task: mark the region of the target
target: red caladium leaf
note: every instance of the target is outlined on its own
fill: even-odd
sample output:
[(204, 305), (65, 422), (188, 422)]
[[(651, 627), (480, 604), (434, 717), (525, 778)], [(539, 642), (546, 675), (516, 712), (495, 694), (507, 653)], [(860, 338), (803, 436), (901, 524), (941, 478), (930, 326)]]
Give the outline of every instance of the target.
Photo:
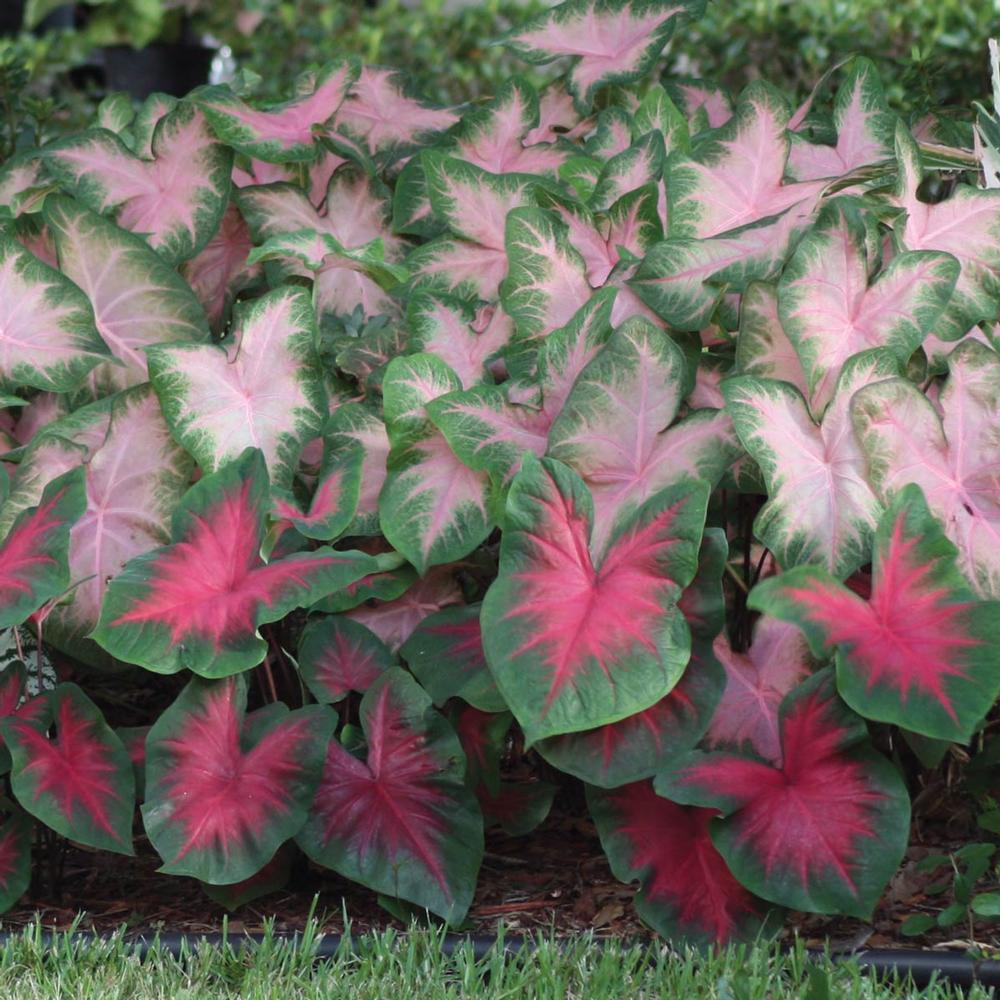
[(623, 323), (578, 377), (550, 431), (548, 454), (573, 468), (588, 486), (593, 497), (594, 523), (591, 543), (595, 552), (601, 552), (618, 520), (640, 507), (652, 495), (685, 476), (715, 484), (740, 453), (728, 414), (713, 410), (698, 411), (675, 427), (670, 427), (690, 386), (689, 372), (680, 348), (667, 335), (639, 317)]
[(19, 811), (13, 811), (0, 824), (0, 914), (10, 909), (24, 894), (29, 888), (32, 870), (31, 859), (31, 822), (25, 814)]
[(921, 200), (918, 193), (923, 174), (918, 148), (901, 122), (895, 136), (899, 174), (896, 201), (905, 211), (904, 220), (896, 225), (896, 236), (902, 248), (912, 251), (943, 251), (957, 258), (962, 268), (946, 313), (939, 319), (934, 332), (945, 339), (958, 339), (981, 320), (996, 320), (999, 311), (997, 293), (1000, 282), (1000, 189), (984, 190), (958, 183), (948, 198), (933, 204)]
[(867, 277), (872, 269), (868, 250), (871, 223), (862, 214), (860, 203), (843, 197), (827, 204), (811, 232), (803, 239), (783, 273), (778, 289), (779, 315), (788, 337), (794, 344), (808, 378), (812, 411), (819, 416), (831, 399), (840, 373), (850, 357), (871, 347), (891, 350), (901, 364), (906, 362), (938, 320), (949, 301), (959, 273), (958, 261), (947, 253), (909, 252), (896, 255), (870, 285)]
[(128, 855), (134, 854), (131, 836), (135, 794), (131, 761), (120, 740), (105, 722), (101, 712), (75, 684), (62, 684), (43, 697), (45, 713), (0, 719), (0, 732), (12, 759), (11, 788), (22, 807), (59, 834), (85, 845)]
[(780, 905), (809, 912), (850, 914), (867, 920), (903, 855), (908, 840), (910, 809), (905, 785), (895, 766), (868, 746), (865, 724), (838, 699), (830, 671), (823, 671), (804, 682), (785, 699), (780, 714), (781, 764), (774, 765), (732, 754), (695, 752), (674, 761), (654, 779), (656, 791), (680, 803), (720, 810), (723, 818), (712, 822), (712, 840), (736, 878), (753, 893)]
[(487, 509), (487, 475), (469, 468), (457, 457), (444, 436), (428, 418), (428, 404), (437, 397), (461, 387), (457, 377), (445, 363), (431, 354), (416, 354), (391, 360), (383, 382), (384, 412), (392, 447), (387, 460), (387, 476), (379, 498), (380, 524), (387, 540), (423, 574), (429, 566), (454, 561), (468, 555), (488, 534), (492, 524)]
[(690, 653), (690, 634), (676, 601), (695, 573), (708, 493), (707, 484), (686, 479), (656, 494), (633, 515), (621, 521), (602, 552), (595, 554), (589, 544), (593, 519), (591, 498), (580, 478), (561, 462), (527, 455), (508, 497), (498, 576), (487, 593), (482, 610), (483, 636), (487, 660), (501, 692), (531, 743), (541, 738), (593, 728), (623, 719), (652, 706), (671, 690), (682, 674)]
[(786, 184), (783, 179), (789, 141), (785, 129), (788, 119), (788, 110), (782, 95), (766, 84), (757, 80), (745, 90), (731, 120), (695, 146), (690, 158), (672, 157), (668, 167), (666, 183), (670, 194), (669, 235), (673, 237), (711, 237), (781, 213), (800, 202), (814, 202), (826, 184), (823, 180)]
[(400, 154), (407, 151), (415, 144), (430, 134), (448, 128), (458, 119), (450, 110), (435, 107), (409, 95), (404, 76), (392, 70), (364, 65), (358, 78), (336, 116), (335, 131), (363, 141), (370, 153)]
[(495, 791), (481, 784), (476, 791), (486, 827), (499, 826), (508, 836), (519, 837), (528, 834), (542, 824), (549, 815), (555, 795), (559, 790), (558, 786), (545, 781), (511, 782), (500, 781)]
[(850, 69), (836, 95), (833, 118), (837, 136), (836, 144), (832, 146), (809, 143), (797, 135), (792, 136), (786, 171), (789, 176), (799, 181), (839, 177), (859, 167), (891, 159), (893, 155), (893, 141), (897, 117), (889, 110), (875, 64), (869, 59), (858, 57), (852, 61)]
[(725, 532), (722, 528), (707, 527), (704, 532), (699, 553), (699, 565), (694, 579), (681, 595), (678, 603), (694, 638), (710, 641), (722, 630), (726, 620), (726, 597), (722, 582), (729, 553), (729, 547)]
[(481, 604), (446, 607), (423, 619), (400, 649), (400, 654), (436, 704), (441, 707), (451, 698), (458, 697), (480, 711), (494, 713), (504, 711), (507, 707), (488, 669), (483, 649), (480, 619)]
[(764, 581), (752, 593), (752, 605), (801, 626), (818, 655), (837, 649), (837, 685), (847, 704), (869, 718), (890, 722), (928, 737), (967, 742), (1000, 692), (1000, 678), (996, 670), (996, 651), (1000, 636), (1000, 602), (977, 601), (956, 565), (956, 551), (930, 513), (918, 486), (905, 486), (879, 523), (873, 560), (873, 585), (867, 601), (822, 572), (801, 568)]
[(593, 785), (611, 788), (652, 777), (672, 758), (693, 748), (705, 732), (719, 699), (724, 683), (722, 670), (709, 648), (696, 645), (684, 674), (669, 694), (648, 709), (620, 721), (594, 729), (540, 740), (535, 747), (551, 764)]
[[(0, 671), (0, 719), (14, 715), (27, 697), (26, 687), (27, 681), (27, 672), (23, 660), (17, 659), (6, 663)], [(0, 738), (0, 774), (5, 774), (11, 769), (11, 761), (9, 753)]]
[(268, 863), (258, 872), (248, 878), (232, 884), (216, 885), (202, 883), (203, 890), (208, 897), (232, 912), (249, 903), (272, 894), (286, 887), (291, 876), (292, 864), (298, 852), (291, 843), (282, 846)]
[(466, 785), (475, 790), (482, 786), (494, 794), (499, 790), (500, 778), (500, 763), (506, 737), (511, 727), (512, 717), (509, 712), (491, 713), (484, 712), (470, 705), (456, 702), (447, 713), (461, 744), (466, 758)]
[(72, 281), (25, 249), (16, 239), (0, 232), (0, 378), (7, 386), (26, 385), (51, 392), (67, 392), (76, 388), (87, 373), (111, 355), (95, 326), (93, 312), (85, 295)]
[(363, 447), (353, 440), (325, 444), (323, 461), (307, 510), (303, 510), (293, 493), (276, 489), (272, 490), (272, 515), (281, 523), (291, 524), (304, 537), (330, 541), (341, 535), (356, 518), (365, 458)]
[(27, 509), (18, 516), (0, 546), (0, 628), (18, 625), (48, 601), (61, 595), (69, 587), (70, 577), (68, 559), (71, 526), (82, 516), (86, 504), (83, 471), (76, 468), (57, 478), (45, 488), (38, 506)]
[(190, 258), (200, 251), (217, 229), (228, 200), (233, 152), (213, 139), (201, 110), (184, 100), (158, 122), (153, 134), (151, 156), (144, 159), (132, 153), (115, 133), (100, 129), (86, 131), (48, 146), (45, 163), (61, 183), (93, 211), (111, 215), (121, 227), (145, 236), (152, 246), (173, 264)]
[(749, 650), (745, 653), (735, 652), (725, 636), (720, 635), (714, 641), (713, 652), (725, 671), (725, 686), (708, 728), (705, 741), (708, 746), (748, 750), (773, 763), (780, 763), (781, 753), (777, 715), (784, 697), (810, 673), (811, 665), (807, 641), (798, 627), (773, 617), (764, 616), (757, 621)]
[(305, 289), (283, 285), (237, 310), (233, 340), (226, 344), (172, 344), (149, 348), (147, 354), (150, 376), (173, 434), (205, 471), (215, 471), (251, 447), (262, 450), (273, 480), (285, 488), (294, 477), (302, 447), (320, 433), (329, 405), (316, 348), (316, 328), (310, 296)]
[(248, 264), (248, 257), (253, 248), (253, 242), (248, 228), (235, 203), (230, 203), (215, 234), (198, 254), (182, 266), (181, 272), (204, 309), (213, 330), (220, 331), (224, 326), (235, 295), (253, 282), (261, 272), (261, 266)]
[(978, 595), (1000, 600), (1000, 506), (997, 502), (996, 429), (1000, 421), (1000, 359), (994, 351), (972, 339), (961, 344), (949, 357), (949, 376), (937, 405), (908, 380), (890, 379), (860, 389), (852, 404), (853, 418), (859, 441), (868, 459), (869, 478), (882, 499), (889, 500), (909, 482), (921, 486), (932, 513), (940, 520), (949, 539), (959, 548), (960, 566)]
[(288, 102), (262, 110), (251, 107), (225, 87), (206, 88), (197, 93), (196, 97), (216, 135), (221, 141), (241, 152), (265, 161), (280, 163), (312, 160), (315, 156), (314, 138), (316, 130), (330, 121), (341, 106), (350, 88), (358, 77), (359, 67), (354, 60), (339, 60), (325, 66), (311, 81), (311, 91)]
[(454, 577), (454, 566), (433, 567), (427, 574), (414, 582), (412, 574), (401, 573), (391, 581), (391, 589), (370, 592), (368, 596), (376, 598), (376, 602), (355, 607), (349, 613), (350, 617), (368, 627), (394, 652), (402, 646), (423, 619), (449, 605), (461, 603), (463, 594)]
[(482, 819), (474, 796), (464, 783), (465, 759), (457, 736), (414, 680), (397, 668), (384, 673), (361, 700), (360, 715), (368, 749), (365, 762), (331, 741), (323, 776), (310, 817), (296, 841), (314, 861), (387, 896), (409, 901), (426, 908), (454, 926), (463, 920), (471, 901), (483, 852)]
[(736, 880), (711, 840), (710, 823), (716, 810), (684, 807), (657, 795), (648, 780), (605, 791), (594, 788), (588, 789), (588, 803), (614, 874), (623, 882), (640, 881), (640, 888), (635, 898), (636, 910), (645, 923), (671, 941), (697, 945), (722, 944), (735, 939), (752, 939), (760, 933), (768, 908)]
[(297, 662), (302, 678), (318, 702), (329, 704), (336, 703), (350, 691), (365, 692), (394, 662), (393, 655), (381, 640), (365, 626), (343, 615), (333, 615), (311, 621), (303, 631), (299, 642)]
[(133, 559), (109, 584), (99, 624), (92, 637), (112, 655), (160, 673), (173, 673), (186, 668), (207, 677), (222, 677), (248, 668), (262, 661), (268, 644), (256, 632), (259, 625), (279, 618), (380, 568), (378, 559), (356, 551), (338, 552), (325, 548), (295, 554), (266, 564), (259, 555), (269, 505), (267, 472), (260, 452), (249, 448), (239, 459), (193, 485), (173, 516), (173, 543)]
[(327, 706), (311, 706), (291, 712), (276, 710), (250, 732), (243, 726), (246, 702), (246, 678), (235, 677), (211, 682), (195, 677), (153, 726), (147, 739), (147, 796), (142, 811), (146, 832), (164, 862), (161, 871), (192, 876), (211, 884), (229, 884), (250, 878), (270, 861), (278, 849), (302, 828), (321, 776), (326, 749), (338, 718)]
[(572, 57), (572, 65), (567, 84), (581, 111), (587, 112), (597, 89), (609, 83), (632, 83), (648, 71), (669, 39), (679, 19), (699, 16), (705, 5), (700, 0), (569, 0), (542, 14), (509, 34), (505, 40), (521, 57), (531, 62), (544, 63), (560, 57)]
[(855, 435), (851, 420), (851, 400), (860, 388), (898, 373), (898, 363), (884, 351), (871, 351), (853, 356), (841, 374), (835, 395), (818, 427), (810, 418), (805, 402), (794, 387), (781, 381), (743, 376), (725, 380), (722, 386), (735, 429), (751, 457), (758, 463), (767, 485), (769, 499), (754, 522), (754, 531), (785, 567), (807, 562), (821, 565), (841, 579), (869, 561), (870, 537), (883, 509), (868, 481), (867, 462)]
[(206, 315), (186, 283), (145, 241), (65, 197), (47, 199), (44, 216), (57, 248), (60, 270), (85, 292), (94, 310), (97, 330), (118, 361), (105, 363), (90, 373), (87, 383), (99, 393), (119, 390), (148, 381), (145, 347), (164, 342), (199, 342), (208, 340), (210, 335)]

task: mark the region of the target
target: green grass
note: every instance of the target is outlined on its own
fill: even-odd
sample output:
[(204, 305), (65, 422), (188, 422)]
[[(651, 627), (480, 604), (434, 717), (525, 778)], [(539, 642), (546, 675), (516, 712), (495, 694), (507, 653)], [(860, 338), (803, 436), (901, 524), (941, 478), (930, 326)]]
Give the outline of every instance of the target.
[[(83, 944), (64, 933), (47, 942), (37, 926), (17, 935), (0, 953), (0, 998), (14, 1000), (207, 1000), (238, 997), (247, 1000), (336, 1000), (386, 1000), (390, 998), (513, 1000), (610, 1000), (617, 997), (746, 1000), (786, 997), (807, 1000), (922, 997), (944, 1000), (963, 994), (940, 984), (922, 991), (905, 984), (881, 984), (861, 973), (856, 966), (810, 961), (801, 945), (784, 954), (776, 947), (734, 948), (716, 956), (670, 955), (665, 948), (630, 947), (612, 943), (597, 945), (585, 936), (569, 948), (557, 946), (551, 938), (540, 940), (535, 952), (504, 956), (494, 952), (478, 963), (468, 945), (447, 956), (442, 953), (440, 932), (416, 928), (405, 935), (392, 931), (355, 937), (353, 945), (329, 961), (313, 962), (317, 938), (310, 932), (298, 948), (275, 938), (251, 949), (198, 947), (178, 960), (157, 949), (140, 961), (120, 936), (105, 942)], [(977, 1000), (992, 995), (976, 987), (966, 995)]]

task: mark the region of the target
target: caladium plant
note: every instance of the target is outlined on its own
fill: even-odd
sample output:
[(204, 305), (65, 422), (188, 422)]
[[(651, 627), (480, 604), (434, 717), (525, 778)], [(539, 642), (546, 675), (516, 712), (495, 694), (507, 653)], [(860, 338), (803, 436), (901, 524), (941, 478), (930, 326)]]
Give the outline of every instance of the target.
[[(31, 840), (130, 853), (138, 798), (146, 834), (166, 873), (197, 877), (224, 906), (277, 889), (297, 866), (322, 865), (377, 892), (395, 913), (414, 905), (458, 926), (472, 903), (486, 835), (527, 836), (551, 810), (589, 809), (615, 874), (638, 885), (637, 912), (673, 939), (708, 945), (772, 930), (784, 908), (868, 917), (902, 854), (917, 768), (974, 754), (1000, 691), (1000, 473), (1000, 209), (956, 123), (911, 128), (892, 112), (870, 61), (836, 64), (802, 103), (759, 80), (738, 95), (706, 81), (660, 73), (665, 44), (702, 8), (700, 0), (568, 0), (512, 28), (504, 42), (536, 66), (533, 82), (516, 74), (474, 107), (435, 108), (396, 71), (345, 59), (307, 73), (287, 102), (262, 104), (245, 85), (203, 87), (187, 97), (103, 101), (93, 128), (21, 154), (0, 168), (0, 622), (7, 649), (0, 665), (0, 910), (29, 884)], [(116, 685), (165, 684), (172, 705), (128, 719), (88, 679), (110, 668)]]

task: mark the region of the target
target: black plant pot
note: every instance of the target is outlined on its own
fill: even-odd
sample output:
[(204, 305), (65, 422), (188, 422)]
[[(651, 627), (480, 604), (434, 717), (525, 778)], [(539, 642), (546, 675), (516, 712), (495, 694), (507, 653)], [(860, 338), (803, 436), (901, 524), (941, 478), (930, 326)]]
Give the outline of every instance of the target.
[[(0, 0), (0, 37), (18, 35), (22, 29), (26, 0)], [(42, 20), (35, 30), (36, 35), (51, 29), (62, 28), (72, 28), (74, 24), (74, 9), (72, 4), (67, 4), (53, 11)]]
[(179, 43), (173, 44), (154, 43), (140, 50), (125, 46), (114, 46), (103, 49), (105, 86), (108, 91), (124, 91), (134, 98), (142, 100), (156, 91), (181, 97), (196, 87), (207, 82), (215, 50), (196, 44)]

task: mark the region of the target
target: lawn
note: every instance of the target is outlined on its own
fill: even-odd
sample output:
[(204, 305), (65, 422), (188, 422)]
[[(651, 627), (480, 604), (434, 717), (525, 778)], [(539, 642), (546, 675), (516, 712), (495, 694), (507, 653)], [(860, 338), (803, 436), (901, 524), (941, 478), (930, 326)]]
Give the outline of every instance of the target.
[[(880, 982), (862, 973), (857, 966), (810, 958), (801, 945), (785, 951), (774, 945), (752, 948), (739, 946), (711, 955), (693, 953), (671, 954), (665, 946), (637, 946), (582, 937), (566, 948), (551, 937), (542, 937), (533, 951), (514, 954), (493, 951), (477, 962), (471, 943), (446, 956), (439, 931), (416, 928), (405, 934), (390, 930), (358, 936), (329, 960), (315, 961), (320, 938), (308, 932), (298, 948), (272, 938), (253, 950), (202, 945), (179, 959), (156, 947), (140, 959), (119, 936), (97, 944), (81, 944), (66, 933), (47, 939), (38, 926), (15, 934), (0, 952), (0, 996), (5, 1000), (115, 1000), (245, 998), (382, 1000), (386, 998), (475, 998), (485, 1000), (507, 998), (608, 1000), (615, 997), (682, 997), (686, 1000), (759, 1000), (784, 997), (806, 1000), (927, 997), (936, 1000), (964, 996), (959, 989), (936, 983), (922, 990), (907, 984)], [(974, 1000), (994, 994), (977, 986), (965, 995)]]

